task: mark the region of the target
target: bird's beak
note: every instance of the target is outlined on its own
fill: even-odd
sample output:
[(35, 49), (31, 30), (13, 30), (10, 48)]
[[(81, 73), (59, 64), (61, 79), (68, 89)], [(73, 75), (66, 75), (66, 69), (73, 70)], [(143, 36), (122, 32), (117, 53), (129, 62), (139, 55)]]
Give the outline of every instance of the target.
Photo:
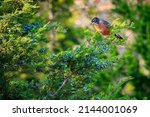
[(95, 24), (93, 23), (95, 22), (91, 22), (91, 25)]

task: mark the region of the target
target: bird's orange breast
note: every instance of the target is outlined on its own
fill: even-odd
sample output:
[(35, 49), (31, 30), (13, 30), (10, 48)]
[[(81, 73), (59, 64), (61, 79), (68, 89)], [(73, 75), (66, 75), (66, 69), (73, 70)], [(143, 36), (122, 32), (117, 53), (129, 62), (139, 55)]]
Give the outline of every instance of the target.
[(109, 35), (110, 34), (109, 27), (106, 26), (102, 23), (97, 24), (99, 25), (94, 25), (94, 27), (97, 31), (103, 35)]

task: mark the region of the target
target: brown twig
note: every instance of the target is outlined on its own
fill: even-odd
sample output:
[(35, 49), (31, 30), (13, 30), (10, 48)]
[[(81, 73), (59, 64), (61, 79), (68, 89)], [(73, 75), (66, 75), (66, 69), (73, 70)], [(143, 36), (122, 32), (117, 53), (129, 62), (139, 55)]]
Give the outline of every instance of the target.
[(60, 90), (64, 87), (69, 79), (70, 78), (66, 78), (62, 84), (53, 95), (54, 96), (56, 96)]
[(73, 74), (71, 74), (65, 79), (61, 85), (53, 95), (54, 96), (56, 96), (61, 89), (65, 86), (68, 81), (72, 76), (76, 71), (77, 73), (77, 70), (76, 70), (71, 73)]

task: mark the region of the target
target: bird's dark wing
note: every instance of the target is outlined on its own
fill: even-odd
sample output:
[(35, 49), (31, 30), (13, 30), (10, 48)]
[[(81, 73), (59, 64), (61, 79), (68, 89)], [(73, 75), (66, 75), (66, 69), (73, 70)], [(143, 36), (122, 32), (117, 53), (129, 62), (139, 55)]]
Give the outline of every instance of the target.
[(111, 25), (108, 21), (101, 19), (104, 24), (109, 27)]

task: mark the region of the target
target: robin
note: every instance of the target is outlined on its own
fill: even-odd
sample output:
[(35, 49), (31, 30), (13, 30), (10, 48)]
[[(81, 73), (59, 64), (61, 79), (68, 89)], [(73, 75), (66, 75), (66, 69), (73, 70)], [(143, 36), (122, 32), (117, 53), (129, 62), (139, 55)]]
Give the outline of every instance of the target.
[[(92, 20), (92, 24), (94, 24), (94, 27), (96, 30), (97, 31), (101, 34), (105, 36), (110, 35), (110, 23), (107, 21), (97, 17), (94, 17)], [(115, 34), (115, 37), (119, 39), (123, 39), (122, 36), (118, 35), (120, 34)]]

